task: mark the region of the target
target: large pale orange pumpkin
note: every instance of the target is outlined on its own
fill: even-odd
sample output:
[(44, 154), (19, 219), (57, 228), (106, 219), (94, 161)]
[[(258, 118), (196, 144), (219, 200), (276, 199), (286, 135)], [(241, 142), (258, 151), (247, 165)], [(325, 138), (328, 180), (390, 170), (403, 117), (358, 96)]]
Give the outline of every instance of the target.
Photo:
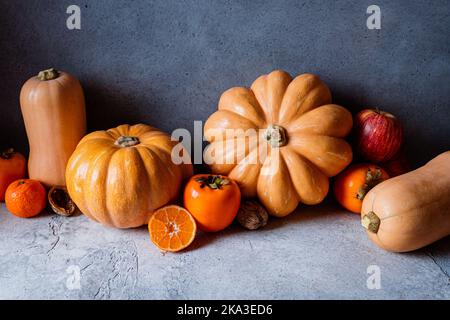
[(88, 134), (81, 140), (68, 163), (66, 173), (67, 188), (70, 196), (81, 211), (89, 217), (103, 224), (120, 228), (137, 227), (146, 224), (154, 211), (177, 197), (183, 179), (192, 175), (192, 164), (175, 164), (172, 160), (171, 155), (175, 142), (171, 141), (170, 136), (152, 127), (142, 124), (132, 126), (124, 125), (105, 131), (98, 131)]
[(20, 103), (30, 148), (28, 167), (29, 177), (43, 183), (47, 186), (65, 185), (65, 171), (67, 162), (78, 143), (86, 132), (85, 100), (82, 88), (78, 80), (66, 72), (48, 69), (29, 79), (23, 86), (20, 93)]
[[(299, 202), (307, 204), (316, 204), (322, 202), (329, 190), (329, 177), (334, 176), (344, 169), (352, 160), (352, 151), (350, 145), (342, 139), (350, 132), (352, 125), (352, 116), (345, 108), (331, 103), (331, 94), (329, 89), (316, 75), (304, 74), (292, 79), (288, 73), (278, 70), (262, 76), (255, 80), (251, 88), (235, 87), (224, 92), (220, 99), (217, 111), (211, 115), (205, 124), (205, 137), (211, 143), (205, 153), (205, 158), (214, 173), (226, 175), (238, 182), (244, 197), (258, 197), (272, 215), (281, 217), (293, 212)], [(258, 143), (250, 143), (242, 131), (257, 131)]]

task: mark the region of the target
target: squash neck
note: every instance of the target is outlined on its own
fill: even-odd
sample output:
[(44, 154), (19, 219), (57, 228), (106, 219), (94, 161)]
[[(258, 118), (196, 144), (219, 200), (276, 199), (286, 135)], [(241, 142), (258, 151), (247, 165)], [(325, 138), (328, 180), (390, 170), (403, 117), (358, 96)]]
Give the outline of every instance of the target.
[(60, 73), (56, 69), (52, 68), (44, 70), (43, 70), (39, 72), (37, 78), (42, 81), (46, 81), (55, 79), (59, 77)]
[(286, 130), (281, 126), (274, 124), (270, 124), (267, 128), (264, 134), (264, 137), (269, 144), (274, 148), (278, 148), (283, 146), (287, 144), (287, 139)]
[(140, 144), (140, 141), (138, 137), (132, 136), (120, 136), (115, 142), (116, 145), (120, 147), (131, 147)]

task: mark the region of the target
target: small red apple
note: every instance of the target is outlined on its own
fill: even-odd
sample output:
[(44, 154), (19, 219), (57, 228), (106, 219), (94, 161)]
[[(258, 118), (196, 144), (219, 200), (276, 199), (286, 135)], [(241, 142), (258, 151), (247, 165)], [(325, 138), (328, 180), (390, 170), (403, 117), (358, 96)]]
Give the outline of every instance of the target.
[(395, 155), (394, 155), (392, 159), (386, 162), (381, 164), (383, 168), (387, 171), (390, 177), (393, 177), (404, 174), (410, 171), (411, 171), (411, 166), (410, 162), (402, 150), (401, 150)]
[(366, 160), (377, 163), (389, 161), (399, 150), (401, 146), (403, 138), (403, 128), (399, 120), (393, 115), (389, 113), (377, 110), (369, 109), (361, 110), (356, 116), (355, 121), (355, 151)]

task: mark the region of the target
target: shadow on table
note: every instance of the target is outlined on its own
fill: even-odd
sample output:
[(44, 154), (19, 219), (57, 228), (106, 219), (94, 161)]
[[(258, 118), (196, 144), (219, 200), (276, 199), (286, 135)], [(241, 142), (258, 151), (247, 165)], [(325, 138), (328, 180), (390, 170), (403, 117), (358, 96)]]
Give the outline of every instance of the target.
[(294, 212), (287, 216), (282, 218), (270, 217), (267, 225), (263, 228), (259, 230), (251, 231), (245, 229), (235, 222), (230, 227), (223, 231), (214, 233), (199, 232), (195, 240), (185, 251), (196, 250), (204, 246), (209, 245), (218, 240), (240, 233), (254, 233), (271, 231), (276, 229), (280, 229), (297, 224), (303, 224), (312, 222), (316, 223), (325, 220), (329, 220), (337, 215), (340, 215), (342, 219), (351, 223), (359, 220), (359, 218), (356, 214), (342, 212), (335, 202), (329, 200), (319, 205), (313, 206), (308, 206), (300, 204)]
[[(200, 232), (194, 242), (184, 252), (196, 250), (204, 246), (210, 245), (216, 241), (236, 234), (248, 232), (265, 232), (277, 229), (280, 229), (297, 224), (302, 224), (323, 222), (336, 223), (336, 216), (339, 216), (340, 221), (351, 224), (356, 223), (359, 227), (359, 215), (348, 212), (346, 212), (332, 199), (326, 199), (322, 204), (314, 206), (308, 206), (300, 204), (294, 212), (283, 218), (270, 217), (269, 222), (263, 229), (254, 231), (247, 231), (235, 222), (232, 226), (221, 232), (213, 233), (208, 233)], [(413, 257), (428, 255), (441, 269), (447, 276), (450, 276), (450, 235), (424, 248), (408, 253), (397, 253)], [(378, 248), (376, 250), (383, 250)]]
[(287, 216), (281, 218), (271, 217), (270, 222), (265, 228), (265, 230), (270, 230), (283, 228), (287, 225), (313, 223), (334, 219), (338, 216), (342, 221), (349, 221), (349, 223), (359, 222), (359, 216), (350, 212), (346, 212), (338, 206), (338, 204), (331, 200), (327, 200), (319, 205), (311, 206), (300, 204), (294, 212)]
[[(323, 223), (336, 223), (336, 217), (340, 218), (338, 222), (359, 225), (359, 216), (345, 211), (332, 199), (327, 199), (322, 204), (314, 206), (308, 206), (300, 204), (294, 212), (283, 218), (270, 217), (269, 222), (265, 227), (259, 230), (253, 231), (246, 230), (235, 222), (230, 227), (223, 231), (214, 233), (199, 232), (194, 242), (187, 248), (180, 253), (196, 250), (209, 245), (216, 241), (225, 239), (227, 237), (242, 233), (262, 233), (284, 228), (298, 224), (304, 225), (310, 223), (318, 224)], [(450, 236), (448, 236), (424, 248), (411, 252), (398, 254), (414, 257), (428, 256), (441, 270), (450, 280)], [(30, 219), (46, 219), (57, 215), (48, 207), (39, 215)], [(60, 217), (65, 219), (69, 219), (83, 215), (78, 209), (71, 217)], [(145, 226), (135, 229), (143, 233), (148, 233), (147, 227)], [(378, 248), (376, 250), (383, 250)]]

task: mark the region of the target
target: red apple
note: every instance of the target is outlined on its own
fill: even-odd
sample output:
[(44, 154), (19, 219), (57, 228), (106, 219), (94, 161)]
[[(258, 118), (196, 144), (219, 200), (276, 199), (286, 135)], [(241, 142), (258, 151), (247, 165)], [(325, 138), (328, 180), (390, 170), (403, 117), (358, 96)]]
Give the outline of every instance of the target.
[(392, 159), (386, 162), (381, 164), (383, 168), (387, 171), (390, 177), (393, 177), (404, 174), (410, 171), (411, 171), (411, 165), (408, 159), (401, 149)]
[(369, 109), (361, 110), (356, 116), (355, 121), (355, 151), (366, 160), (377, 163), (389, 161), (399, 150), (401, 146), (403, 138), (403, 128), (399, 120), (393, 115), (389, 113), (377, 110)]

